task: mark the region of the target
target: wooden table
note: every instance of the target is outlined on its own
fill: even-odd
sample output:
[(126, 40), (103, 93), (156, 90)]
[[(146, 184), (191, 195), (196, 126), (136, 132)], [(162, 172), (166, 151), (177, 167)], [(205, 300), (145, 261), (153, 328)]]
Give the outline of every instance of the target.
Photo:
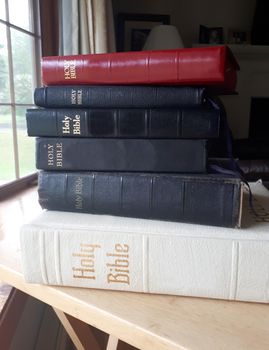
[[(37, 202), (36, 188), (34, 187), (6, 200), (0, 202), (0, 279), (20, 290), (52, 306), (70, 334), (78, 349), (101, 349), (93, 335), (81, 326), (87, 323), (109, 334), (107, 349), (116, 349), (120, 339), (140, 349), (157, 350), (171, 349), (192, 350), (240, 350), (269, 349), (269, 305), (251, 303), (220, 301), (205, 299), (132, 293), (74, 288), (33, 285), (25, 283), (21, 272), (19, 240), (19, 231), (20, 225), (33, 217), (41, 210)], [(78, 321), (81, 327), (76, 327)], [(92, 346), (86, 345), (87, 341)]]

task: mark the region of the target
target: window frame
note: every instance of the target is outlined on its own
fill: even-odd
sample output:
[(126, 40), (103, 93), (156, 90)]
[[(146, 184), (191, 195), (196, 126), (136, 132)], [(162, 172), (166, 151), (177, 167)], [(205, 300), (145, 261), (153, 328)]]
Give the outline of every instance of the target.
[(28, 35), (34, 39), (33, 52), (34, 73), (33, 80), (35, 86), (41, 86), (41, 73), (40, 69), (41, 53), (41, 38), (39, 0), (29, 0), (29, 8), (30, 20), (32, 24), (32, 28), (28, 30), (8, 22), (10, 21), (9, 14), (9, 0), (5, 0), (5, 4), (6, 16), (5, 20), (0, 19), (0, 23), (4, 25), (6, 30), (6, 34), (8, 57), (9, 86), (10, 92), (10, 103), (0, 103), (0, 106), (8, 106), (11, 110), (11, 122), (13, 138), (13, 153), (15, 169), (15, 179), (8, 182), (0, 186), (0, 199), (1, 199), (30, 185), (36, 183), (37, 175), (36, 171), (24, 177), (20, 176), (19, 167), (19, 151), (17, 135), (16, 107), (26, 107), (33, 106), (35, 105), (20, 103), (16, 103), (15, 96), (14, 76), (13, 69), (12, 43), (11, 40), (11, 29), (14, 29), (20, 32)]

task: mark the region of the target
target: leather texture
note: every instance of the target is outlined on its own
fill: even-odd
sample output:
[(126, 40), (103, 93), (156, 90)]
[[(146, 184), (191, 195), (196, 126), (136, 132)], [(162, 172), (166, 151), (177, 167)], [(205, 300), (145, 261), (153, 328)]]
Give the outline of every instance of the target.
[(72, 85), (70, 86), (53, 86), (36, 88), (34, 92), (34, 101), (37, 106), (53, 108), (80, 108), (84, 107), (93, 108), (146, 108), (199, 106), (206, 100), (206, 92), (204, 87), (192, 87), (188, 86), (180, 87), (154, 86), (76, 86)]
[(55, 109), (51, 108), (39, 109), (28, 109), (26, 113), (27, 128), (28, 136), (70, 137), (95, 137), (128, 138), (205, 138), (216, 138), (219, 136), (220, 120), (220, 111), (216, 109), (203, 106), (195, 108), (174, 108), (144, 109), (140, 108), (102, 109)]
[(211, 225), (233, 227), (239, 225), (240, 220), (239, 216), (241, 201), (241, 179), (222, 175), (215, 175), (203, 174), (195, 175), (132, 173), (66, 172), (40, 171), (38, 191), (40, 204), (45, 209), (83, 212), (141, 218), (187, 222)]
[(66, 56), (54, 56), (44, 57), (41, 64), (42, 74), (42, 80), (44, 85), (99, 84), (168, 84), (191, 85), (211, 85), (218, 86), (219, 91), (227, 93), (234, 93), (236, 85), (236, 72), (239, 68), (236, 60), (227, 46), (212, 46), (214, 47), (192, 48), (188, 48), (169, 50), (139, 51), (133, 52), (120, 52), (104, 54), (93, 54)]
[(94, 138), (50, 138), (42, 137), (36, 139), (36, 165), (37, 169), (52, 170), (75, 170), (108, 171), (164, 172), (171, 172), (206, 173), (206, 161), (207, 157), (206, 144), (206, 140), (160, 139), (128, 139)]

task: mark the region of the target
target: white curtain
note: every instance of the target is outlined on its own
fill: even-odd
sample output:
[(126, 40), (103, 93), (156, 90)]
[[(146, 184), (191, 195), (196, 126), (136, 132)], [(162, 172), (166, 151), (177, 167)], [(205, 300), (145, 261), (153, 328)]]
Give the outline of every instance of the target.
[(115, 32), (112, 5), (111, 0), (62, 0), (60, 4), (60, 54), (64, 55), (115, 52)]

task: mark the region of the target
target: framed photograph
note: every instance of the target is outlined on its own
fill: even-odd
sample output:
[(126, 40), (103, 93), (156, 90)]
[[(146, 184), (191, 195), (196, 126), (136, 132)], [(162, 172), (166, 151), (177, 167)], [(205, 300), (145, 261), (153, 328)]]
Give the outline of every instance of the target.
[(149, 33), (152, 28), (157, 25), (164, 24), (170, 24), (170, 15), (148, 14), (119, 13), (117, 19), (117, 51), (138, 51), (142, 49)]
[(135, 28), (131, 29), (131, 39), (130, 50), (133, 51), (138, 51), (142, 49), (150, 32), (150, 29), (146, 29)]
[(224, 40), (223, 39), (223, 28), (221, 27), (207, 27), (203, 25), (200, 25), (199, 34), (199, 43), (214, 44), (218, 45), (219, 44), (223, 44)]
[(250, 44), (250, 32), (236, 29), (229, 29), (228, 32), (228, 43), (233, 44)]

